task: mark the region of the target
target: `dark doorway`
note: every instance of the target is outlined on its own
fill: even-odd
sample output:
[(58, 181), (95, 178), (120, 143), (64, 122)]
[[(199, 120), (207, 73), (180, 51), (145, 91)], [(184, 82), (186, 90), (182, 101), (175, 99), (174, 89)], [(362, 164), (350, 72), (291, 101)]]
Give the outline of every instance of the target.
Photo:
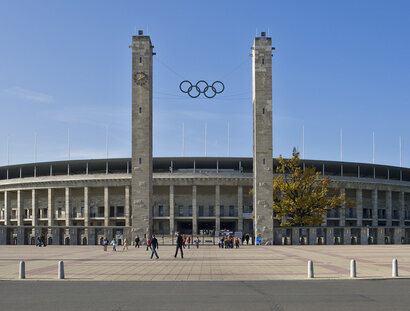
[(232, 221), (227, 222), (227, 221), (225, 222), (221, 222), (220, 225), (221, 230), (225, 230), (225, 229), (229, 231), (235, 232), (236, 230), (236, 223)]
[(181, 233), (182, 234), (192, 234), (192, 222), (182, 222), (178, 221), (177, 224), (177, 231)]
[(201, 221), (199, 222), (198, 223), (198, 228), (199, 234), (210, 235), (214, 232), (215, 228), (215, 222), (213, 221)]

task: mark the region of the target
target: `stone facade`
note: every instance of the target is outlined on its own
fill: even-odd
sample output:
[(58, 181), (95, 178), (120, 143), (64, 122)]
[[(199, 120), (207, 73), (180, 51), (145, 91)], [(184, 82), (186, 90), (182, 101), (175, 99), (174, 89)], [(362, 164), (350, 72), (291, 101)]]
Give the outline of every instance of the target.
[[(133, 211), (130, 202), (130, 193), (132, 189), (132, 173), (127, 171), (124, 164), (124, 172), (103, 173), (99, 170), (90, 170), (84, 174), (43, 176), (7, 179), (0, 179), (0, 230), (0, 244), (31, 244), (40, 233), (45, 233), (50, 244), (98, 244), (103, 237), (127, 237), (134, 240), (136, 233), (130, 225)], [(251, 170), (243, 171), (237, 163), (252, 165), (252, 159), (215, 159), (215, 162), (225, 160), (224, 167), (231, 167), (226, 170), (193, 170), (189, 163), (196, 161), (196, 167), (209, 166), (209, 158), (173, 158), (172, 160), (154, 159), (153, 188), (153, 200), (149, 216), (151, 223), (150, 231), (154, 231), (162, 236), (171, 236), (176, 230), (188, 234), (212, 237), (217, 232), (224, 229), (253, 235), (252, 197), (249, 193), (253, 183), (253, 175)], [(275, 244), (394, 244), (410, 242), (410, 180), (393, 180), (384, 178), (341, 176), (334, 176), (335, 170), (329, 165), (329, 171), (325, 170), (324, 175), (332, 178), (332, 187), (346, 193), (347, 198), (353, 202), (347, 207), (342, 206), (328, 214), (322, 226), (309, 228), (293, 228), (273, 227), (268, 238)], [(181, 162), (180, 169), (164, 172), (166, 161)], [(332, 162), (332, 166), (357, 167), (357, 164)], [(384, 167), (391, 171), (400, 170), (407, 172), (405, 168)], [(322, 167), (322, 163), (318, 161), (310, 161), (310, 165)], [(88, 164), (93, 167), (98, 160), (88, 160)], [(125, 165), (131, 159), (121, 159)]]

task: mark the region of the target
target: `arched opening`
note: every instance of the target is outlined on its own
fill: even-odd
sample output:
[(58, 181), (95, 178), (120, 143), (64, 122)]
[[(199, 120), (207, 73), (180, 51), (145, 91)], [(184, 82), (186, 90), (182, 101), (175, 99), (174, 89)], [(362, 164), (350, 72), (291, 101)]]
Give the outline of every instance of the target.
[(87, 245), (87, 238), (85, 237), (83, 237), (82, 241), (82, 245)]
[(65, 239), (65, 245), (70, 245), (70, 239), (71, 238), (67, 237)]

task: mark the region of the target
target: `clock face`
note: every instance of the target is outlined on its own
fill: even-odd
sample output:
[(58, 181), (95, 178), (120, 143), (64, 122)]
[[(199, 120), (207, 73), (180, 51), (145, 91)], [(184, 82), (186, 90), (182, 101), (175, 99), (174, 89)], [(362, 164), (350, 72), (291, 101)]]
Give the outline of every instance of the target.
[(141, 72), (136, 72), (133, 77), (134, 83), (137, 85), (144, 85), (146, 84), (148, 80), (148, 76), (145, 73)]

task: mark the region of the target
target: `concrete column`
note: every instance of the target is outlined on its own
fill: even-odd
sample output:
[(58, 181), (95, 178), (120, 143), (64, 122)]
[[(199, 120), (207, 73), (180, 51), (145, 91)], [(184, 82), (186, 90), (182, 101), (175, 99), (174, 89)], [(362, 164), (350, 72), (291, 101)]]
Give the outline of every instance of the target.
[(315, 228), (309, 228), (309, 245), (316, 245), (317, 243), (317, 229)]
[(5, 226), (11, 225), (10, 224), (11, 213), (10, 204), (10, 194), (8, 191), (4, 191), (4, 208), (5, 212), (4, 217), (4, 222)]
[(384, 227), (381, 227), (377, 228), (377, 244), (385, 244), (385, 229)]
[(38, 209), (37, 205), (36, 194), (36, 190), (34, 189), (32, 189), (32, 208), (31, 206), (32, 212), (32, 226), (37, 226), (37, 209)]
[(6, 245), (7, 243), (7, 228), (4, 228), (0, 227), (0, 245)]
[(237, 231), (239, 232), (243, 232), (243, 186), (238, 186), (238, 226)]
[(292, 238), (291, 236), (292, 241), (292, 245), (298, 245), (299, 243), (299, 229), (292, 228)]
[(253, 111), (253, 196), (254, 218), (254, 231), (256, 237), (262, 237), (262, 243), (272, 242), (273, 238), (273, 165), (272, 156), (273, 152), (272, 137), (272, 45), (271, 38), (267, 37), (266, 38), (264, 32), (260, 37), (256, 37), (252, 49)]
[(400, 192), (399, 200), (400, 204), (399, 209), (399, 213), (400, 225), (402, 228), (405, 224), (405, 220), (404, 222), (405, 216), (405, 194), (404, 192)]
[(332, 228), (327, 228), (326, 231), (326, 245), (334, 245), (334, 229)]
[(153, 93), (152, 89), (153, 79), (153, 46), (149, 36), (145, 35), (132, 36), (132, 78), (132, 178), (131, 182), (132, 210), (132, 225), (135, 233), (142, 237), (146, 234), (149, 235), (152, 233), (152, 208), (153, 202), (152, 195), (153, 191), (152, 174), (153, 165), (152, 156), (152, 111), (153, 107), (152, 103)]
[(362, 189), (356, 189), (356, 208), (357, 222), (357, 226), (362, 226), (363, 222), (363, 204), (362, 193)]
[(21, 190), (17, 190), (17, 226), (23, 226), (24, 224), (23, 220), (24, 214), (23, 206), (22, 201), (22, 195)]
[(192, 229), (193, 235), (197, 235), (198, 231), (197, 211), (197, 187), (198, 186), (194, 185), (192, 187)]
[(401, 240), (404, 236), (405, 238), (404, 230), (403, 228), (394, 228), (393, 239), (392, 244), (401, 244)]
[(169, 192), (169, 208), (170, 208), (169, 212), (170, 218), (169, 217), (170, 227), (170, 233), (172, 236), (175, 232), (175, 226), (174, 228), (175, 223), (174, 214), (175, 210), (174, 191), (174, 185), (170, 185)]
[[(340, 213), (339, 226), (343, 227), (345, 226), (345, 222), (346, 216), (345, 218), (346, 212), (346, 208), (345, 204), (342, 204), (340, 208)], [(345, 188), (341, 188), (340, 190), (340, 194), (345, 194)]]
[(52, 188), (49, 188), (48, 191), (48, 207), (47, 212), (48, 222), (48, 226), (53, 226), (54, 224), (54, 217), (55, 219), (53, 201), (53, 196), (54, 192)]
[(125, 186), (125, 224), (126, 226), (130, 226), (130, 186)]
[(104, 226), (109, 226), (109, 214), (110, 210), (109, 197), (109, 189), (106, 185), (104, 188)]
[(88, 227), (90, 224), (90, 214), (89, 197), (89, 189), (88, 187), (84, 187), (84, 226)]
[(379, 190), (376, 189), (372, 190), (372, 226), (378, 226), (378, 191)]
[(66, 226), (70, 226), (72, 225), (71, 214), (70, 216), (71, 211), (70, 206), (70, 188), (66, 187), (65, 190), (65, 224)]
[(216, 185), (215, 188), (215, 206), (216, 220), (215, 229), (218, 234), (219, 234), (220, 228), (220, 185)]
[[(96, 245), (95, 234), (95, 229), (91, 227), (91, 228), (84, 229), (87, 234), (87, 241), (88, 245)], [(97, 243), (98, 245), (98, 240)]]
[(346, 245), (350, 245), (351, 243), (351, 229), (349, 228), (344, 228), (343, 231), (343, 244)]
[(17, 245), (24, 245), (24, 228), (21, 228), (21, 227), (17, 229)]
[[(103, 230), (106, 232), (104, 233), (106, 238), (110, 241), (112, 240), (114, 236), (113, 229), (110, 228), (108, 229)], [(141, 237), (140, 235), (140, 239), (142, 238), (143, 240), (144, 236)]]
[(77, 230), (76, 228), (71, 228), (69, 229), (70, 245), (78, 245)]
[(392, 226), (392, 191), (388, 190), (387, 192), (386, 190), (386, 226)]
[[(53, 228), (48, 230), (47, 241), (50, 236), (52, 239), (52, 245), (59, 245), (60, 243), (60, 230), (56, 228)], [(64, 246), (64, 242), (63, 240), (63, 244)]]
[(367, 245), (368, 243), (368, 230), (370, 229), (366, 228), (361, 228), (360, 231), (360, 244), (363, 245)]

